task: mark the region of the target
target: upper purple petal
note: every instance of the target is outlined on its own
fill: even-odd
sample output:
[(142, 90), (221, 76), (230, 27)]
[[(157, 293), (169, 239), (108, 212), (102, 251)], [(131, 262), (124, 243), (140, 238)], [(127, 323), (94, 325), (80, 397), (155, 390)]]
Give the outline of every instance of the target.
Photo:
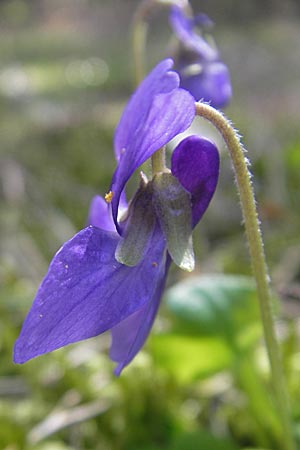
[(90, 226), (77, 234), (61, 248), (55, 256), (45, 277), (39, 289), (29, 314), (25, 320), (14, 350), (14, 362), (22, 363), (36, 356), (56, 349), (71, 343), (97, 335), (116, 325), (142, 307), (152, 297), (165, 270), (165, 244), (160, 232), (157, 228), (153, 237), (144, 258), (136, 267), (132, 268), (120, 264), (115, 260), (114, 255), (119, 238), (116, 233), (106, 231)]
[(179, 88), (179, 77), (177, 73), (169, 71), (173, 64), (173, 60), (167, 59), (158, 64), (140, 85), (126, 107), (115, 134), (115, 151), (118, 162), (117, 168), (113, 176), (111, 188), (113, 194), (112, 205), (113, 217), (118, 229), (117, 216), (120, 195), (127, 181), (136, 169), (144, 162), (157, 150), (163, 146), (175, 136), (188, 128), (193, 120), (195, 113), (194, 99), (187, 91)]
[(185, 189), (191, 193), (192, 197), (192, 204), (193, 226), (197, 224), (206, 210), (215, 191), (217, 185), (219, 173), (219, 154), (217, 148), (213, 142), (205, 138), (197, 136), (189, 136), (179, 143), (172, 155), (171, 166), (172, 173), (180, 182)]
[[(209, 45), (205, 39), (194, 31), (194, 27), (196, 23), (200, 23), (196, 15), (195, 19), (186, 16), (183, 9), (178, 6), (173, 6), (170, 11), (169, 19), (173, 30), (177, 37), (181, 42), (187, 49), (195, 52), (200, 55), (206, 60), (215, 60), (219, 57), (217, 49)], [(206, 18), (206, 25), (208, 22), (207, 16), (201, 16)]]
[(118, 365), (114, 371), (116, 375), (120, 375), (121, 371), (130, 363), (143, 346), (152, 328), (160, 303), (165, 284), (166, 279), (171, 260), (168, 256), (165, 271), (161, 273), (161, 278), (152, 297), (142, 308), (111, 329), (112, 340), (110, 352), (110, 356), (113, 361), (118, 362)]
[(118, 125), (115, 131), (114, 140), (114, 148), (117, 161), (119, 160), (125, 148), (127, 152), (128, 143), (132, 140), (132, 135), (137, 135), (140, 127), (146, 119), (152, 104), (154, 97), (159, 94), (167, 93), (178, 87), (178, 77), (176, 73), (170, 70), (173, 65), (173, 61), (171, 59), (167, 59), (160, 62), (148, 75), (141, 83), (131, 97), (124, 110)]

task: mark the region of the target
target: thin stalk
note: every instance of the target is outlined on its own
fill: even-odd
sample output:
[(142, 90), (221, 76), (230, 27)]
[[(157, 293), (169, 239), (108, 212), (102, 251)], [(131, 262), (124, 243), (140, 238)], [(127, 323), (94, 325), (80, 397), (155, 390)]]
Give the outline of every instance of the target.
[(251, 182), (251, 177), (248, 167), (248, 162), (244, 154), (244, 149), (240, 141), (239, 136), (230, 123), (221, 113), (210, 106), (200, 102), (196, 104), (196, 115), (205, 118), (215, 126), (222, 136), (228, 148), (232, 161), (235, 173), (237, 186), (240, 197), (241, 206), (243, 215), (253, 272), (255, 277), (266, 346), (271, 370), (271, 379), (277, 404), (279, 414), (282, 425), (282, 441), (283, 447), (287, 450), (296, 450), (293, 434), (290, 415), (289, 400), (282, 368), (280, 351), (275, 331), (275, 325), (269, 283), (269, 278), (264, 251), (262, 238), (259, 220), (257, 214), (254, 194)]
[(153, 176), (158, 173), (164, 171), (166, 167), (165, 160), (165, 147), (162, 147), (162, 148), (158, 150), (153, 154), (151, 158), (152, 168), (152, 174)]
[[(144, 77), (146, 72), (145, 63), (145, 56), (146, 44), (148, 25), (146, 21), (142, 19), (144, 13), (144, 9), (139, 10), (138, 8), (136, 15), (134, 16), (132, 38), (132, 43), (134, 66), (134, 78), (136, 87), (142, 81)], [(142, 5), (145, 3), (143, 1)]]
[(192, 15), (191, 7), (188, 0), (143, 0), (138, 6), (134, 15), (132, 26), (132, 40), (133, 56), (135, 71), (135, 84), (138, 85), (144, 77), (146, 73), (145, 61), (148, 26), (148, 20), (151, 14), (155, 9), (163, 7), (163, 8), (167, 7), (178, 6), (184, 10), (188, 15)]

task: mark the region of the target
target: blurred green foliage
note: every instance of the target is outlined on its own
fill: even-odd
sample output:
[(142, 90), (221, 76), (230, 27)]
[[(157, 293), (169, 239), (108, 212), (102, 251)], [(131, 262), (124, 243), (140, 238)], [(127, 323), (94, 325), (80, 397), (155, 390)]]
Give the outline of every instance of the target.
[[(155, 450), (281, 450), (277, 412), (273, 403), (254, 287), (240, 223), (240, 214), (229, 162), (222, 151), (222, 172), (218, 190), (207, 215), (195, 233), (198, 261), (197, 273), (189, 278), (175, 270), (171, 270), (170, 283), (175, 285), (167, 291), (159, 317), (146, 347), (118, 380), (112, 374), (112, 364), (106, 356), (110, 340), (104, 336), (73, 345), (20, 366), (11, 363), (12, 348), (22, 322), (52, 256), (63, 242), (84, 226), (90, 200), (95, 193), (106, 193), (115, 164), (112, 150), (113, 132), (125, 102), (132, 89), (130, 49), (124, 39), (135, 2), (75, 2), (27, 2), (15, 0), (1, 2), (0, 131), (1, 140), (0, 161), (0, 226), (1, 238), (0, 285), (0, 448), (7, 450)], [(296, 435), (300, 438), (300, 366), (299, 333), (300, 265), (299, 210), (300, 194), (299, 71), (299, 27), (290, 20), (266, 22), (263, 10), (268, 2), (262, 2), (262, 21), (240, 28), (227, 27), (225, 22), (217, 33), (224, 57), (231, 69), (235, 96), (227, 113), (241, 130), (253, 164), (254, 182), (275, 289), (281, 301), (281, 319), (278, 329), (282, 345), (284, 367), (291, 396)], [(149, 46), (149, 65), (162, 56), (162, 35), (158, 33)], [(210, 128), (201, 123), (198, 130), (217, 139)], [(240, 5), (237, 12), (242, 16), (245, 6)]]

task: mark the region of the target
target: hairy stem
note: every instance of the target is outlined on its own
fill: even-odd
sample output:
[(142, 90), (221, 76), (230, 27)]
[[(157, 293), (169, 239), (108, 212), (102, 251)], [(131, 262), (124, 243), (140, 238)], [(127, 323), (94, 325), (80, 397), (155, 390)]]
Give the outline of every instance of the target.
[(276, 401), (282, 425), (282, 445), (287, 450), (296, 450), (291, 423), (289, 405), (289, 400), (282, 368), (280, 351), (275, 331), (275, 325), (269, 283), (269, 279), (259, 221), (257, 214), (250, 173), (247, 164), (247, 160), (244, 155), (244, 150), (237, 133), (223, 114), (206, 104), (200, 102), (196, 104), (196, 115), (205, 118), (215, 126), (222, 136), (226, 144), (230, 154), (235, 172), (236, 180), (240, 198), (253, 272), (256, 280), (258, 296), (264, 332), (265, 341), (270, 364), (272, 381)]

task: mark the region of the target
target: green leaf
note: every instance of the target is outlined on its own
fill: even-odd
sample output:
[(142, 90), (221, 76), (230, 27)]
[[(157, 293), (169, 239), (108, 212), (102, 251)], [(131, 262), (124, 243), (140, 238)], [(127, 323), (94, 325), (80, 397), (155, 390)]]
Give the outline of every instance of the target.
[(59, 441), (51, 441), (49, 442), (45, 442), (33, 447), (32, 450), (71, 450), (71, 447), (70, 447), (63, 443)]
[(232, 441), (227, 438), (222, 438), (216, 437), (207, 431), (203, 430), (192, 432), (184, 433), (176, 437), (175, 442), (171, 445), (170, 449), (175, 450), (196, 450), (194, 449), (203, 450), (237, 450), (238, 448)]
[(204, 378), (219, 372), (231, 366), (233, 355), (226, 343), (218, 339), (208, 337), (207, 338), (189, 335), (170, 334), (166, 334), (152, 335), (149, 342), (154, 360), (157, 365), (171, 371), (178, 381), (184, 383), (197, 379)]
[(196, 333), (201, 335), (218, 336), (224, 338), (233, 345), (236, 345), (237, 338), (242, 346), (248, 346), (254, 343), (261, 334), (260, 318), (255, 286), (253, 281), (250, 277), (222, 275), (209, 275), (207, 276), (194, 277), (177, 284), (167, 291), (166, 296), (166, 302), (169, 309), (175, 316), (180, 329), (184, 329), (190, 333)]

